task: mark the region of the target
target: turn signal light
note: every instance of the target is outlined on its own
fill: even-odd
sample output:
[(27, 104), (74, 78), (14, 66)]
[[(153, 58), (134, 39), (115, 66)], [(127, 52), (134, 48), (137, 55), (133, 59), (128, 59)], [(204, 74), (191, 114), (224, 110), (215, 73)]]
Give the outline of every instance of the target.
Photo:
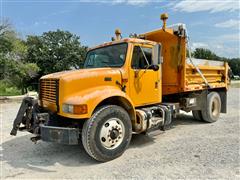
[(73, 109), (73, 113), (76, 114), (86, 114), (88, 111), (87, 105), (85, 104), (81, 105), (76, 105), (72, 106), (75, 107)]
[(87, 114), (88, 110), (87, 105), (85, 104), (77, 105), (67, 104), (63, 104), (62, 110), (64, 110), (62, 111), (66, 113), (77, 114)]

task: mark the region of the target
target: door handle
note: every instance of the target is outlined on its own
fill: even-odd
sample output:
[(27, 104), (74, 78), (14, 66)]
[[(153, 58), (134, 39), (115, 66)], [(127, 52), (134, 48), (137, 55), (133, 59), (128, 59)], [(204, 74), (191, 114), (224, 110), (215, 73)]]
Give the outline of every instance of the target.
[(159, 81), (155, 81), (155, 89), (158, 89)]

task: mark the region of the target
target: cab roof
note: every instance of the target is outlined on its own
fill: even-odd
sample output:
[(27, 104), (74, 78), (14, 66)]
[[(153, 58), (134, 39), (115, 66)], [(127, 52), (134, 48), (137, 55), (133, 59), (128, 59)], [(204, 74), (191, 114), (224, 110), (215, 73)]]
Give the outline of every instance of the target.
[(101, 44), (93, 47), (88, 50), (90, 50), (102, 47), (111, 45), (115, 44), (124, 43), (124, 42), (129, 43), (137, 43), (146, 44), (155, 45), (156, 43), (157, 42), (142, 39), (136, 38), (124, 38), (124, 39), (112, 41)]

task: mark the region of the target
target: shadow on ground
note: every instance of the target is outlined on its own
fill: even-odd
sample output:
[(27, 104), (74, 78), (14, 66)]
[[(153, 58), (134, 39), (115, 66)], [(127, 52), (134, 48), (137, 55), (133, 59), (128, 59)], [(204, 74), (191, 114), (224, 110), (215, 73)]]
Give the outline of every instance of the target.
[[(82, 145), (82, 144), (74, 146), (55, 144), (43, 142), (39, 141), (36, 145), (30, 141), (31, 134), (23, 136), (17, 137), (12, 138), (11, 140), (7, 141), (2, 144), (3, 150), (3, 155), (2, 160), (11, 166), (15, 168), (19, 168), (30, 169), (34, 171), (43, 172), (53, 172), (49, 166), (53, 166), (57, 164), (70, 167), (89, 166), (100, 164), (87, 155)], [(161, 136), (162, 131), (159, 131), (158, 135), (152, 136), (140, 134), (138, 135), (133, 135), (131, 143), (129, 148), (139, 148), (147, 146), (155, 143), (155, 139)], [(174, 128), (180, 125), (194, 125), (201, 124), (204, 123), (193, 119), (193, 117), (189, 115), (182, 115), (173, 121), (171, 128)]]

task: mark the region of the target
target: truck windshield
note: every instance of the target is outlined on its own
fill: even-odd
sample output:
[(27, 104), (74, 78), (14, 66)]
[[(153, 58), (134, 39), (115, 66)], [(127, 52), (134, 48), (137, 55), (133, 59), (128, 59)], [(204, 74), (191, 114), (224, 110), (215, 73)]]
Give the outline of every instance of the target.
[(96, 49), (90, 50), (87, 54), (84, 66), (84, 68), (93, 68), (112, 67), (120, 67), (124, 64), (127, 50), (127, 43), (120, 43), (122, 44), (117, 44), (103, 47)]

